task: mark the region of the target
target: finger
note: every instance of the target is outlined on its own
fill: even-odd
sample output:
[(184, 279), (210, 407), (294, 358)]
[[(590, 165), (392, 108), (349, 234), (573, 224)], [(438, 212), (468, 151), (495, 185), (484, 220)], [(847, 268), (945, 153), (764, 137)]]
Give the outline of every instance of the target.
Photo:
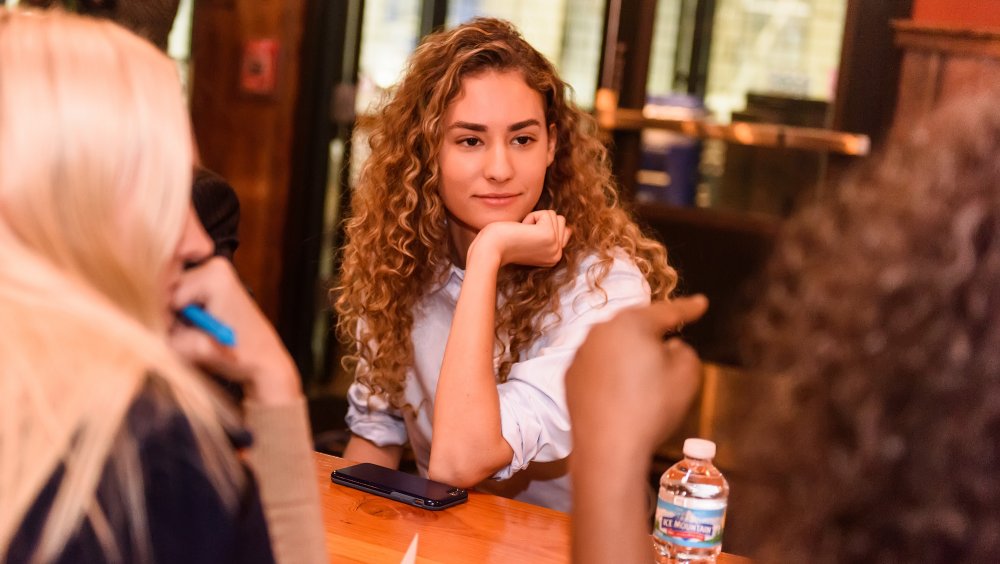
[(672, 401), (678, 401), (682, 403), (671, 411), (683, 413), (696, 392), (701, 379), (701, 362), (694, 349), (679, 338), (671, 338), (664, 343), (663, 350), (666, 366), (670, 367), (668, 371), (671, 390), (676, 394)]
[(557, 214), (555, 217), (555, 226), (553, 242), (560, 250), (564, 247), (565, 217)]
[(235, 374), (232, 366), (235, 361), (235, 355), (231, 349), (223, 346), (206, 334), (194, 328), (181, 325), (177, 325), (171, 331), (168, 337), (169, 346), (180, 356), (189, 363), (203, 370), (232, 378)]
[(669, 339), (664, 343), (663, 350), (666, 365), (670, 367), (669, 373), (674, 380), (672, 387), (679, 393), (694, 393), (701, 375), (701, 361), (695, 350), (679, 338), (674, 337)]
[(664, 349), (668, 356), (675, 361), (680, 362), (694, 366), (700, 363), (699, 358), (693, 348), (680, 338), (673, 337), (664, 342)]
[(562, 244), (564, 248), (567, 245), (573, 233), (573, 230), (571, 226), (566, 226), (565, 230), (563, 234), (563, 239)]
[(660, 333), (669, 333), (676, 332), (681, 325), (698, 320), (708, 309), (708, 301), (705, 296), (699, 294), (688, 297), (683, 297), (668, 301), (655, 302), (637, 313), (651, 329)]
[(210, 293), (205, 284), (205, 277), (202, 270), (205, 266), (199, 266), (184, 272), (181, 278), (180, 282), (169, 297), (171, 309), (179, 310), (188, 305), (193, 303), (204, 304), (207, 300)]
[(543, 221), (545, 216), (544, 213), (547, 210), (537, 210), (529, 213), (522, 221), (523, 224), (537, 224)]
[(213, 258), (195, 267), (186, 270), (181, 277), (180, 283), (170, 297), (170, 304), (176, 311), (192, 303), (206, 304), (214, 293), (213, 287), (227, 273), (223, 272), (227, 267), (226, 261), (218, 256)]
[(558, 216), (550, 210), (547, 210), (545, 223), (547, 227), (546, 235), (548, 236), (550, 241), (554, 243), (558, 241), (559, 233)]
[(539, 223), (545, 225), (554, 232), (557, 226), (556, 215), (553, 210), (541, 210), (540, 213), (541, 214)]

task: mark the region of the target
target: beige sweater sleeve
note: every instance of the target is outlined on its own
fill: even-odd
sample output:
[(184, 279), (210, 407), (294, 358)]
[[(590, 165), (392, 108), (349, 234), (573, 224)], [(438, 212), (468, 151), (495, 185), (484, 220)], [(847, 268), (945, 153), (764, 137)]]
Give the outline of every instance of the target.
[(306, 407), (304, 396), (298, 403), (280, 406), (264, 406), (250, 402), (244, 402), (246, 424), (254, 435), (254, 442), (248, 456), (248, 461), (257, 478), (273, 551), (278, 564), (319, 563), (329, 562), (325, 547), (325, 539), (316, 480), (314, 459)]

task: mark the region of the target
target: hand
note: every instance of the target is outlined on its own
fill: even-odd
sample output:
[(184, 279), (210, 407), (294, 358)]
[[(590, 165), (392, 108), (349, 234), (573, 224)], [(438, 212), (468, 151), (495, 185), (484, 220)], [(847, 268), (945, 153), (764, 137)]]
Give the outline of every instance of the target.
[(271, 325), (247, 293), (229, 261), (216, 257), (185, 272), (171, 300), (171, 307), (176, 310), (193, 303), (201, 304), (207, 312), (234, 329), (236, 336), (236, 346), (232, 348), (223, 346), (205, 333), (178, 320), (170, 328), (169, 343), (176, 352), (195, 366), (241, 384), (248, 400), (271, 405), (287, 404), (297, 400), (302, 396), (300, 379), (295, 365)]
[(681, 421), (698, 387), (701, 364), (694, 351), (678, 338), (663, 340), (665, 334), (676, 331), (681, 325), (697, 320), (707, 309), (707, 299), (699, 295), (623, 311), (610, 320), (594, 327), (578, 351), (566, 377), (567, 400), (572, 422), (575, 447), (588, 446), (599, 448), (608, 455), (607, 449), (619, 448), (624, 455), (648, 456)]
[(522, 222), (498, 222), (492, 223), (483, 228), (470, 245), (467, 257), (467, 265), (472, 262), (474, 254), (486, 253), (497, 262), (498, 267), (510, 264), (550, 267), (558, 263), (562, 256), (562, 252), (571, 235), (571, 228), (566, 225), (565, 218), (552, 210), (542, 210), (529, 213)]

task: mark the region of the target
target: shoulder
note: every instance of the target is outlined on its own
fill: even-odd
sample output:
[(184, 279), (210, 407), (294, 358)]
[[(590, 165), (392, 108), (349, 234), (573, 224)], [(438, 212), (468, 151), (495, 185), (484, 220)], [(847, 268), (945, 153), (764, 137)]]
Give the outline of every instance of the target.
[[(155, 374), (150, 374), (140, 392), (133, 401), (126, 418), (126, 425), (134, 441), (138, 444), (149, 443), (152, 447), (166, 439), (178, 440), (181, 445), (195, 445), (195, 435), (190, 421), (180, 408), (174, 395), (167, 384)], [(251, 446), (252, 438), (248, 430), (239, 424), (223, 424), (220, 420), (233, 451)]]
[[(132, 405), (127, 420), (128, 429), (134, 441), (142, 471), (148, 523), (154, 553), (157, 561), (185, 561), (190, 563), (224, 561), (253, 547), (264, 563), (270, 561), (271, 551), (258, 491), (249, 471), (244, 468), (245, 481), (236, 490), (235, 504), (226, 501), (210, 472), (203, 445), (199, 443), (191, 423), (162, 382), (151, 376), (150, 381)], [(234, 445), (231, 451), (221, 455), (237, 457), (235, 446), (238, 435), (230, 435)]]
[(618, 249), (614, 249), (605, 254), (593, 252), (585, 255), (581, 258), (576, 268), (574, 278), (571, 287), (566, 289), (572, 294), (579, 295), (594, 293), (605, 294), (610, 298), (615, 295), (639, 293), (648, 295), (650, 290), (645, 277), (636, 264), (625, 252)]
[(577, 275), (591, 275), (596, 270), (602, 270), (606, 268), (608, 275), (625, 276), (644, 278), (634, 260), (623, 250), (618, 247), (602, 253), (592, 252), (584, 254), (577, 269)]
[(619, 250), (613, 250), (605, 255), (595, 252), (587, 254), (580, 259), (575, 269), (573, 278), (560, 288), (560, 302), (561, 318), (564, 322), (573, 320), (589, 311), (606, 309), (609, 304), (618, 306), (641, 305), (650, 302), (650, 287), (645, 277), (636, 264), (627, 254)]
[[(146, 528), (155, 561), (196, 564), (226, 561), (272, 562), (266, 526), (256, 489), (249, 475), (235, 508), (225, 504), (208, 473), (192, 427), (166, 386), (157, 377), (150, 377), (132, 403), (108, 455), (97, 486), (96, 497), (125, 561), (138, 560), (142, 553), (133, 532)], [(59, 466), (28, 512), (11, 545), (12, 561), (20, 561), (17, 555), (31, 552), (37, 543), (65, 474), (66, 466)], [(102, 562), (106, 560), (99, 538), (89, 519), (84, 519), (77, 531), (68, 539), (57, 562)], [(137, 493), (142, 496), (143, 515), (132, 514), (127, 499)], [(136, 529), (135, 518), (145, 518), (146, 524)], [(234, 560), (233, 555), (247, 558)]]
[[(139, 458), (151, 513), (155, 511), (159, 502), (184, 503), (189, 496), (221, 502), (220, 494), (211, 486), (204, 457), (191, 422), (181, 410), (166, 385), (155, 376), (150, 376), (148, 381), (129, 409), (124, 429)], [(116, 454), (121, 455), (121, 443)], [(155, 483), (159, 483), (159, 487), (151, 487)], [(237, 455), (233, 449), (232, 456)]]
[(137, 445), (156, 444), (169, 439), (180, 439), (178, 447), (188, 442), (188, 437), (193, 441), (193, 432), (189, 423), (181, 411), (164, 383), (156, 375), (150, 375), (146, 383), (131, 405), (126, 418), (126, 427)]

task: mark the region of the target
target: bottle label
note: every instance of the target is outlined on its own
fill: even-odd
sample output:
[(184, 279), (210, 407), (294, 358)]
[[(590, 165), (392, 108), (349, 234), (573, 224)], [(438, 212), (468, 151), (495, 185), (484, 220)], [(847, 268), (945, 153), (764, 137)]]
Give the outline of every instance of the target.
[(654, 534), (661, 540), (678, 545), (691, 548), (714, 548), (721, 546), (725, 517), (725, 508), (711, 509), (695, 509), (676, 505), (660, 498), (657, 504), (654, 526)]

